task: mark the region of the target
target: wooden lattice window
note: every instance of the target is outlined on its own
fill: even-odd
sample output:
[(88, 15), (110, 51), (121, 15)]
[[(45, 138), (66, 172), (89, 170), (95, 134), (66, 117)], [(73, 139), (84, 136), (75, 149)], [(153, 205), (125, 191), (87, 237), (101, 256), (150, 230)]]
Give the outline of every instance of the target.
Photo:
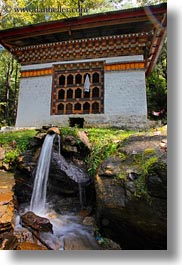
[(87, 102), (83, 104), (83, 112), (85, 113), (89, 113), (90, 111), (90, 104)]
[(75, 92), (75, 98), (81, 98), (82, 92), (83, 91), (79, 88), (77, 88)]
[(99, 74), (97, 72), (93, 74), (93, 83), (99, 83)]
[(73, 109), (73, 105), (70, 103), (69, 102), (66, 106), (66, 112), (67, 114), (71, 114)]
[(67, 76), (67, 83), (68, 85), (72, 85), (73, 83), (73, 75), (71, 74)]
[(99, 113), (99, 103), (98, 102), (94, 102), (92, 105), (92, 113)]
[(65, 91), (62, 89), (60, 91), (59, 89), (58, 95), (58, 99), (64, 99), (65, 95)]
[(76, 84), (82, 84), (82, 75), (81, 74), (77, 74), (75, 80), (76, 80)]
[[(53, 76), (52, 104), (51, 114), (55, 115), (76, 114), (80, 114), (103, 113), (104, 109), (104, 87), (103, 89), (104, 81), (104, 64), (103, 60), (98, 62), (91, 62), (64, 64), (59, 64), (54, 65)], [(89, 91), (85, 91), (84, 84), (87, 75), (89, 76), (90, 86)]]
[(59, 78), (59, 84), (60, 86), (64, 86), (65, 84), (65, 76), (63, 75), (62, 74)]
[(73, 90), (72, 89), (68, 89), (67, 92), (67, 97), (68, 99), (72, 99), (73, 97)]
[(94, 98), (98, 98), (99, 96), (99, 88), (98, 87), (94, 87), (92, 93), (92, 97)]
[(59, 114), (63, 114), (64, 112), (64, 104), (60, 103), (57, 108)]

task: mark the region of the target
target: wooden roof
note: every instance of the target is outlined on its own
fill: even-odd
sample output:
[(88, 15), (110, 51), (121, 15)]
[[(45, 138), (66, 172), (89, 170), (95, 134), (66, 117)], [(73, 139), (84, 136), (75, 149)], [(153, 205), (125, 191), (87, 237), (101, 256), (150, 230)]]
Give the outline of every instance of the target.
[(145, 7), (135, 8), (103, 13), (53, 21), (30, 25), (22, 27), (14, 28), (0, 31), (0, 43), (18, 59), (18, 55), (17, 50), (28, 46), (60, 42), (64, 41), (75, 40), (108, 36), (113, 36), (126, 34), (149, 33), (153, 33), (149, 39), (149, 43), (146, 43), (145, 49), (142, 51), (145, 57), (146, 67), (146, 74), (150, 73), (158, 57), (166, 33), (167, 9), (167, 4), (163, 2), (163, 4)]

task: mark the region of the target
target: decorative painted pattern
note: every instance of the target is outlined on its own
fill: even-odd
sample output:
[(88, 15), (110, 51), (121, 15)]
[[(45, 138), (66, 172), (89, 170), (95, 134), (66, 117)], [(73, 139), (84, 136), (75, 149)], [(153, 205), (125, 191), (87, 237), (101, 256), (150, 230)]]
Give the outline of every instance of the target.
[(46, 44), (35, 45), (12, 49), (12, 53), (16, 53), (16, 57), (21, 64), (24, 65), (41, 63), (52, 62), (64, 61), (77, 60), (108, 57), (116, 56), (139, 55), (144, 54), (144, 50), (146, 50), (146, 46), (150, 48), (151, 38), (151, 33), (146, 32), (144, 33), (127, 34), (121, 35), (116, 35), (103, 37), (99, 37), (84, 39), (74, 40), (58, 42)]
[(21, 71), (21, 76), (22, 78), (31, 77), (43, 76), (48, 75), (52, 75), (52, 68), (49, 68), (45, 69), (41, 69), (31, 70), (27, 70)]
[(143, 62), (126, 62), (118, 63), (108, 64), (104, 65), (104, 70), (107, 71), (123, 71), (130, 70), (145, 69), (145, 62), (141, 61)]

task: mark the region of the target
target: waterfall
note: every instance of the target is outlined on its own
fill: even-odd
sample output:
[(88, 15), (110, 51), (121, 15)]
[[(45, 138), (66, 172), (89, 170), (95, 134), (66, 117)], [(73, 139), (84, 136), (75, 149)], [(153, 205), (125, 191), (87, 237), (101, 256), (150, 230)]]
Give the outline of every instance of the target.
[(56, 134), (47, 134), (43, 144), (38, 162), (38, 164), (35, 177), (33, 189), (30, 206), (30, 210), (36, 213), (36, 214), (43, 213), (45, 209), (46, 197), (47, 186), (47, 182), (48, 178), (50, 165), (52, 150), (53, 142), (55, 135)]
[(60, 155), (61, 153), (61, 138), (59, 134), (57, 134), (58, 142), (58, 151)]

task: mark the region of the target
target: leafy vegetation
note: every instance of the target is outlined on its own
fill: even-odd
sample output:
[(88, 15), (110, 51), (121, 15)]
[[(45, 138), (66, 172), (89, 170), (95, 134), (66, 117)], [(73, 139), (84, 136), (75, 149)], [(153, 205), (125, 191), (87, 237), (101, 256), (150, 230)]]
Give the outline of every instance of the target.
[(98, 167), (101, 162), (117, 151), (118, 145), (121, 141), (127, 138), (132, 134), (137, 133), (132, 131), (127, 131), (112, 129), (90, 128), (92, 129), (87, 129), (89, 139), (92, 144), (92, 151), (91, 153), (85, 161), (87, 165), (89, 176), (94, 176)]
[(24, 130), (26, 131), (21, 131), (6, 133), (0, 133), (0, 144), (6, 151), (5, 155), (5, 159), (2, 161), (5, 163), (10, 163), (14, 162), (21, 152), (25, 151), (28, 147), (30, 139), (36, 134), (36, 131), (34, 130)]

